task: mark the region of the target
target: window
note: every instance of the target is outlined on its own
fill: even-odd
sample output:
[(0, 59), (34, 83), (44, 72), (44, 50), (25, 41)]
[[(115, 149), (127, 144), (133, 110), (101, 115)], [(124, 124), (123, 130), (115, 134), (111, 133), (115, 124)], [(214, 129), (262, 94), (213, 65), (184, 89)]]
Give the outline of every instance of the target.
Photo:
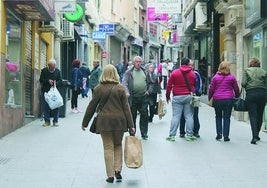
[(8, 10), (7, 9), (6, 31), (6, 48), (5, 81), (5, 97), (6, 95), (5, 101), (6, 107), (15, 108), (21, 107), (22, 102), (22, 98), (21, 67), (21, 22)]

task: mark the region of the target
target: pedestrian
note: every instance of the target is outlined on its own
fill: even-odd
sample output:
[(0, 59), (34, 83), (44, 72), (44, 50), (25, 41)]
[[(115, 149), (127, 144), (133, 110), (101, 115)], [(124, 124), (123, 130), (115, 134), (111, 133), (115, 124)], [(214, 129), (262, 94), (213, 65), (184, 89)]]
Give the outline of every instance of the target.
[[(199, 107), (194, 107), (193, 118), (194, 122), (193, 131), (193, 135), (197, 138), (201, 137), (200, 136), (199, 133), (200, 127), (199, 116), (198, 118), (199, 111)], [(200, 74), (199, 75), (198, 71), (194, 70), (194, 62), (191, 60), (190, 59), (189, 65), (194, 71), (196, 77), (195, 94), (195, 95), (200, 96), (201, 96), (202, 84), (202, 82)], [(181, 138), (185, 137), (185, 120), (184, 115), (182, 115), (180, 123), (180, 136)]]
[(71, 82), (72, 95), (71, 98), (71, 105), (72, 113), (78, 113), (82, 112), (82, 111), (78, 109), (78, 95), (82, 93), (83, 87), (83, 75), (81, 71), (80, 70), (80, 60), (78, 59), (74, 59), (72, 63), (72, 67)]
[(122, 143), (124, 132), (130, 131), (130, 134), (135, 134), (134, 125), (130, 109), (127, 99), (124, 86), (119, 83), (119, 76), (117, 73), (116, 69), (113, 65), (109, 64), (104, 67), (103, 72), (100, 78), (100, 84), (97, 86), (95, 88), (92, 99), (89, 104), (84, 115), (82, 123), (82, 130), (86, 131), (85, 130), (88, 124), (93, 117), (94, 113), (97, 112), (97, 108), (101, 101), (109, 95), (108, 99), (98, 116), (97, 123), (97, 130), (100, 134), (102, 139), (104, 151), (104, 155), (106, 170), (107, 177), (109, 177), (105, 180), (109, 183), (113, 183), (115, 174), (117, 181), (121, 181), (122, 177), (121, 175), (122, 165), (122, 154), (123, 156), (122, 147)]
[(135, 129), (136, 128), (137, 110), (140, 114), (140, 116), (139, 125), (142, 139), (147, 140), (148, 138), (148, 94), (149, 96), (148, 87), (148, 82), (147, 75), (145, 69), (141, 66), (142, 64), (143, 59), (139, 56), (135, 56), (133, 60), (133, 67), (125, 72), (123, 80), (123, 85), (125, 86), (126, 90), (126, 95), (127, 95), (133, 118), (134, 124)]
[(157, 66), (157, 67), (158, 81), (160, 86), (161, 86), (162, 80), (162, 64), (163, 60), (160, 60), (160, 61)]
[(149, 113), (148, 122), (153, 122), (154, 113), (155, 115), (156, 113), (156, 109), (157, 95), (160, 94), (161, 96), (161, 90), (160, 86), (158, 82), (158, 75), (157, 75), (154, 73), (155, 67), (153, 63), (150, 63), (148, 66), (147, 76), (148, 80), (148, 93), (149, 93), (148, 97), (149, 109)]
[(169, 71), (171, 70), (169, 64), (169, 60), (165, 60), (162, 64), (162, 72), (163, 86), (164, 91), (166, 88), (169, 75)]
[[(172, 92), (173, 97), (172, 100), (172, 117), (170, 129), (169, 133), (169, 137), (165, 138), (169, 141), (175, 141), (175, 137), (177, 133), (177, 130), (180, 124), (181, 117), (184, 113), (185, 118), (186, 130), (186, 141), (192, 141), (197, 138), (193, 135), (193, 124), (194, 126), (193, 117), (193, 108), (190, 103), (192, 98), (191, 91), (195, 91), (194, 90), (196, 83), (196, 78), (195, 74), (192, 69), (189, 65), (190, 59), (185, 56), (181, 61), (181, 66), (173, 71), (168, 81), (166, 93), (166, 100), (168, 104), (170, 101), (170, 93)], [(188, 80), (188, 85), (191, 89), (189, 90), (187, 86), (187, 82)]]
[(230, 120), (232, 111), (233, 103), (233, 98), (235, 97), (239, 97), (240, 93), (239, 91), (239, 87), (237, 83), (237, 81), (234, 75), (230, 73), (230, 62), (222, 61), (220, 64), (217, 72), (212, 79), (211, 82), (209, 90), (208, 99), (209, 101), (213, 96), (213, 104), (215, 111), (216, 129), (217, 137), (216, 135), (216, 140), (221, 140), (223, 135), (225, 143), (226, 142), (230, 141), (229, 135), (230, 129)]
[(82, 63), (82, 67), (81, 65), (80, 70), (83, 76), (83, 89), (81, 95), (82, 93), (82, 98), (87, 97), (88, 97), (89, 85), (89, 79), (90, 73), (91, 73), (89, 68), (86, 63)]
[(121, 61), (115, 65), (116, 68), (120, 78), (120, 83), (122, 83), (122, 80), (124, 72), (124, 66), (123, 61)]
[(100, 76), (102, 72), (102, 67), (101, 69), (99, 62), (100, 64), (99, 60), (94, 60), (93, 63), (93, 69), (92, 69), (89, 81), (89, 86), (91, 89), (92, 93), (94, 92), (94, 88), (98, 85)]
[(41, 104), (43, 113), (44, 121), (45, 121), (43, 125), (44, 127), (49, 126), (51, 125), (50, 118), (51, 114), (53, 114), (53, 126), (59, 126), (58, 120), (59, 118), (59, 108), (57, 108), (53, 110), (51, 110), (48, 104), (45, 100), (44, 95), (44, 93), (49, 91), (51, 87), (55, 86), (55, 83), (57, 87), (58, 86), (62, 85), (62, 79), (60, 70), (57, 68), (56, 67), (56, 61), (53, 59), (52, 59), (48, 61), (48, 63), (47, 67), (46, 67), (41, 70), (41, 74), (39, 80), (41, 84)]
[(248, 67), (244, 70), (242, 79), (241, 84), (243, 88), (244, 86), (246, 93), (246, 98), (245, 98), (248, 109), (248, 111), (250, 122), (252, 134), (252, 137), (251, 144), (255, 144), (260, 140), (259, 133), (260, 132), (263, 120), (263, 115), (266, 102), (266, 95), (267, 75), (266, 71), (261, 68), (261, 63), (258, 58), (254, 57), (250, 59)]

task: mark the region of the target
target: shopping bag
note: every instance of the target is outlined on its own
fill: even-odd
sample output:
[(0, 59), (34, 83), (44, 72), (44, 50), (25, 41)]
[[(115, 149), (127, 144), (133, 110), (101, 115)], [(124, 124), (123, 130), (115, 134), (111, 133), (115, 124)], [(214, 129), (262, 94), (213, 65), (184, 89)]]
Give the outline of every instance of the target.
[(142, 166), (143, 162), (143, 158), (142, 145), (141, 141), (138, 137), (134, 136), (126, 136), (125, 138), (124, 155), (124, 161), (127, 167), (130, 168), (138, 168)]
[(51, 110), (58, 108), (62, 106), (63, 106), (63, 99), (58, 90), (56, 87), (51, 87), (49, 91), (44, 93), (45, 100), (48, 104)]
[(167, 113), (166, 101), (164, 101), (161, 99), (159, 99), (158, 104), (158, 115), (160, 119)]

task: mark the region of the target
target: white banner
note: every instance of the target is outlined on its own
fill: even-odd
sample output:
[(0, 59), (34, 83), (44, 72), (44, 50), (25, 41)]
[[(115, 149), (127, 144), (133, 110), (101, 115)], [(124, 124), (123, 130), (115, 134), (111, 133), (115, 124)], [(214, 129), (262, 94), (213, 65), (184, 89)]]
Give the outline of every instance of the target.
[(154, 6), (155, 4), (155, 13), (166, 13), (170, 14), (177, 13), (181, 13), (181, 0), (153, 0), (155, 1)]
[(76, 1), (74, 0), (56, 0), (55, 3), (55, 12), (58, 13), (75, 13), (76, 11)]

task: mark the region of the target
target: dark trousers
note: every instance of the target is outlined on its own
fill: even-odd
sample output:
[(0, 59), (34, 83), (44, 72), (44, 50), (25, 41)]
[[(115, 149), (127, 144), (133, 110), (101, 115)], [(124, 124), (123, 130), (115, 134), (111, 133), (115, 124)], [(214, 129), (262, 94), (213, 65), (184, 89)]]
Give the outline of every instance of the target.
[[(194, 121), (193, 134), (198, 134), (200, 129), (200, 124), (198, 116), (199, 112), (199, 107), (194, 107), (194, 112), (193, 117)], [(179, 131), (180, 129), (180, 134), (186, 135), (184, 134), (186, 134), (185, 131), (185, 119), (183, 114), (181, 117)]]
[(166, 89), (167, 83), (167, 76), (162, 76), (163, 78), (163, 88)]
[(77, 108), (78, 94), (79, 96), (80, 91), (78, 90), (74, 91), (76, 90), (72, 89), (71, 105), (71, 109), (76, 108)]
[(136, 125), (137, 111), (139, 111), (140, 115), (140, 119), (139, 124), (140, 130), (142, 137), (146, 137), (148, 132), (148, 98), (147, 96), (144, 96), (140, 97), (133, 97), (132, 100), (131, 111), (135, 127), (136, 129)]
[(259, 132), (260, 132), (263, 120), (263, 115), (266, 102), (265, 96), (266, 94), (264, 89), (252, 89), (246, 91), (246, 100), (248, 108), (248, 112), (250, 120), (252, 135), (253, 138), (257, 138), (259, 136)]
[(215, 111), (216, 127), (217, 136), (218, 135), (222, 135), (225, 137), (229, 137), (230, 127), (230, 120), (232, 111), (233, 103), (233, 99), (226, 99), (224, 100), (213, 100), (214, 107)]
[(149, 118), (148, 118), (150, 122), (152, 122), (154, 115), (156, 112), (156, 104), (157, 98), (157, 94), (158, 93), (149, 95)]

